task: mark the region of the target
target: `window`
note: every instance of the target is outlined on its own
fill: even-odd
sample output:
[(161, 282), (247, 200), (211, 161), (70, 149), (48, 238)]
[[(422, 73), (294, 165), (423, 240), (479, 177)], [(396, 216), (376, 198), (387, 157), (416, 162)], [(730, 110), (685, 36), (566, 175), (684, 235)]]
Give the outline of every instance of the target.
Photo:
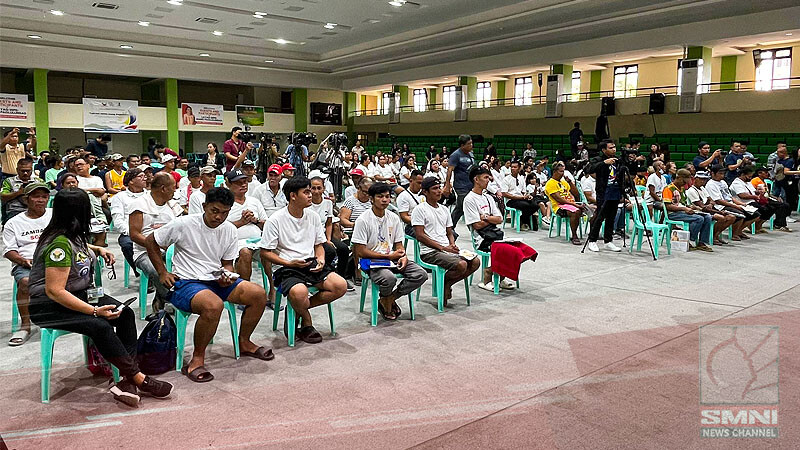
[(456, 97), (455, 92), (457, 87), (451, 84), (450, 86), (444, 86), (443, 91), (443, 102), (445, 110), (456, 110)]
[(620, 98), (635, 97), (638, 84), (638, 65), (627, 65), (623, 66), (616, 66), (614, 69), (614, 96)]
[(762, 50), (754, 50), (753, 54), (756, 67), (756, 90), (767, 91), (774, 89), (787, 89), (790, 87), (791, 65), (791, 48), (780, 48), (782, 49)]
[(581, 76), (581, 71), (573, 71), (572, 73), (571, 90), (571, 94), (568, 101), (572, 102), (576, 102), (580, 100)]
[(477, 108), (486, 108), (491, 107), (491, 82), (479, 82), (477, 85)]
[(421, 112), (426, 111), (428, 102), (427, 97), (427, 89), (414, 89), (413, 94), (414, 108), (414, 112)]
[(532, 105), (532, 96), (533, 90), (532, 77), (526, 77), (522, 78), (515, 78), (515, 106), (526, 105)]

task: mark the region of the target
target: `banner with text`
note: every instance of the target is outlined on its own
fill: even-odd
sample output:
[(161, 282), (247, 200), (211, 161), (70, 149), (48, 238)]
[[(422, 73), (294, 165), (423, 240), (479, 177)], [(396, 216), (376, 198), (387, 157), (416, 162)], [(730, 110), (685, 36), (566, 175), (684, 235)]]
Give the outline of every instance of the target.
[(181, 109), (182, 121), (183, 125), (204, 125), (223, 126), (223, 105), (202, 104), (190, 103), (181, 103)]
[(254, 106), (236, 105), (237, 122), (245, 126), (263, 126), (265, 123), (265, 114), (263, 106)]
[(83, 98), (83, 116), (84, 132), (91, 132), (128, 133), (138, 133), (138, 101), (88, 98)]
[(19, 120), (23, 121), (28, 119), (28, 96), (25, 94), (0, 94), (0, 119), (11, 120)]

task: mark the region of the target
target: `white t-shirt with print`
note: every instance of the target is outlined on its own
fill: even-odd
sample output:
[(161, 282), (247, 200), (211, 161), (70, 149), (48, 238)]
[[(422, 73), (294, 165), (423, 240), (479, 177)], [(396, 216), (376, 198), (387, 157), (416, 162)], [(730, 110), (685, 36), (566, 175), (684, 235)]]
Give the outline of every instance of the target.
[(326, 239), (320, 217), (312, 210), (308, 208), (304, 209), (302, 218), (293, 217), (286, 207), (276, 212), (267, 219), (262, 235), (261, 248), (269, 250), (277, 250), (277, 254), (283, 259), (288, 261), (297, 259), (302, 260), (315, 256), (315, 245), (325, 243)]
[[(241, 219), (242, 213), (246, 210), (251, 211), (258, 222), (265, 221), (268, 217), (263, 207), (259, 201), (254, 198), (245, 196), (245, 201), (241, 204), (235, 201), (228, 215), (227, 220), (232, 223)], [(236, 229), (239, 240), (243, 240), (260, 237), (262, 233), (262, 229), (258, 227), (255, 223), (250, 223)], [(238, 247), (243, 247), (242, 243)]]
[(465, 223), (469, 228), (475, 241), (475, 248), (479, 247), (484, 239), (470, 225), (481, 221), (480, 216), (484, 214), (491, 216), (501, 216), (499, 209), (496, 202), (486, 194), (480, 195), (471, 190), (464, 198), (463, 208)]
[(380, 218), (376, 216), (371, 208), (366, 211), (356, 220), (351, 239), (351, 243), (364, 245), (369, 249), (375, 252), (387, 255), (392, 252), (395, 244), (402, 241), (404, 236), (404, 227), (402, 222), (398, 215), (388, 210), (384, 210), (384, 216)]
[(49, 225), (52, 215), (52, 209), (47, 208), (42, 216), (36, 219), (30, 218), (26, 212), (19, 213), (7, 221), (3, 229), (2, 237), (4, 246), (3, 255), (11, 251), (17, 251), (23, 259), (32, 260), (35, 251), (40, 237), (45, 228)]
[(331, 200), (323, 197), (322, 201), (318, 204), (313, 203), (313, 200), (309, 208), (309, 209), (317, 213), (320, 218), (321, 223), (324, 227), (328, 219), (333, 217), (333, 204)]
[[(425, 233), (435, 242), (443, 246), (448, 246), (450, 243), (447, 234), (447, 228), (453, 226), (452, 219), (448, 208), (440, 205), (433, 207), (426, 202), (423, 202), (415, 208), (412, 214), (411, 225), (416, 226), (420, 225), (424, 226)], [(427, 254), (436, 250), (421, 244), (421, 254)]]
[[(165, 204), (160, 206), (156, 204), (151, 194), (148, 193), (136, 199), (131, 205), (131, 213), (138, 212), (142, 212), (142, 234), (146, 237), (153, 233), (153, 231), (168, 224), (176, 219), (183, 211), (182, 207), (174, 200), (169, 200)], [(147, 253), (147, 249), (134, 242), (134, 261), (142, 254)]]
[(227, 221), (215, 228), (208, 227), (205, 223), (203, 215), (190, 215), (180, 217), (153, 232), (156, 243), (163, 248), (174, 244), (175, 248), (172, 263), (172, 273), (181, 279), (209, 281), (219, 279), (211, 273), (222, 269), (222, 260), (234, 261), (238, 255), (236, 226)]
[[(394, 179), (394, 172), (391, 165), (387, 164), (384, 166), (376, 165), (375, 171), (375, 175), (384, 178)], [(390, 180), (386, 182), (391, 182)]]

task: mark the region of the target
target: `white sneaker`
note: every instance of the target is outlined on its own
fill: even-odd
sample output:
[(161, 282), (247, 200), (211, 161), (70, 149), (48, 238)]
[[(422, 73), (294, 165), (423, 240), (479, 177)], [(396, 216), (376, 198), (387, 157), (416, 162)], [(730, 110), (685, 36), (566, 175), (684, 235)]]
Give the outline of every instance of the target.
[(505, 289), (513, 289), (516, 287), (515, 283), (512, 282), (508, 280), (502, 280), (500, 283), (500, 288)]
[(493, 292), (493, 284), (491, 283), (478, 283), (478, 287), (484, 290), (488, 291)]
[(542, 217), (542, 222), (543, 224), (548, 226), (550, 225), (550, 221), (548, 217)]
[(590, 251), (595, 252), (599, 252), (599, 248), (596, 242), (589, 242), (587, 247)]
[(621, 250), (621, 248), (617, 246), (612, 242), (608, 242), (610, 243), (606, 243), (604, 247), (607, 251), (608, 250), (615, 252), (620, 252)]
[(796, 223), (797, 221), (796, 219), (789, 217), (787, 217), (786, 220), (787, 223)]

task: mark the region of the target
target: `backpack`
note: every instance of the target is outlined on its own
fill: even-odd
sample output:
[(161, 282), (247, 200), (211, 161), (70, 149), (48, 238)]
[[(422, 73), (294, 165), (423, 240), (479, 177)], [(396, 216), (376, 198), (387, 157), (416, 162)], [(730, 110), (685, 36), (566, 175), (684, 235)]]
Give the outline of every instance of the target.
[(142, 373), (149, 375), (156, 375), (165, 373), (175, 368), (176, 354), (176, 326), (171, 316), (163, 310), (149, 317), (148, 323), (137, 340), (137, 362)]

